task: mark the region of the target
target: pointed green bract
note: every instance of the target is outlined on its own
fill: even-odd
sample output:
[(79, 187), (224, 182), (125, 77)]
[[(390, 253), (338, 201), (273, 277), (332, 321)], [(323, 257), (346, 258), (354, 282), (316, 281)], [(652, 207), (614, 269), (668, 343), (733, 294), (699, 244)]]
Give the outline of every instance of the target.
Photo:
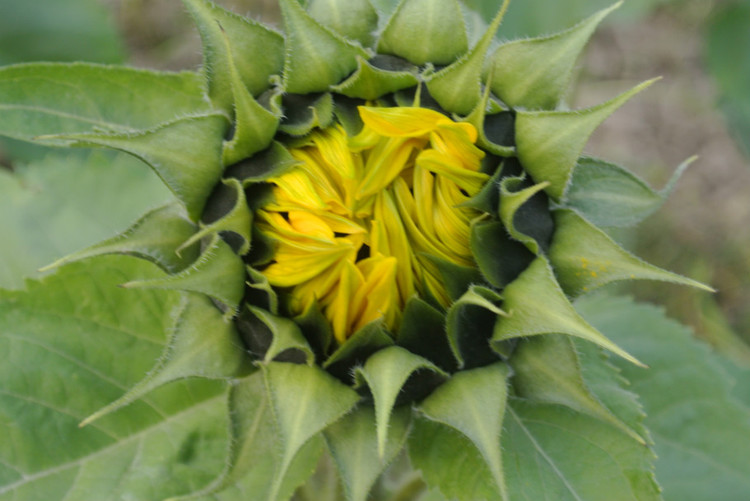
[(523, 181), (523, 178), (513, 178), (509, 177), (502, 180), (500, 188), (501, 192), (499, 214), (501, 219), (506, 229), (510, 233), (511, 237), (521, 242), (533, 253), (538, 255), (540, 251), (539, 243), (532, 237), (523, 233), (517, 229), (514, 223), (514, 217), (521, 206), (526, 203), (529, 199), (548, 186), (549, 182), (544, 182), (516, 191), (516, 188), (520, 187)]
[(286, 56), (284, 72), (284, 87), (287, 92), (303, 94), (326, 91), (331, 86), (339, 82), (357, 67), (357, 56), (368, 58), (367, 52), (360, 47), (349, 42), (322, 26), (305, 11), (296, 0), (279, 0), (283, 16), (287, 39)]
[[(209, 105), (203, 100), (199, 75), (190, 72), (165, 73), (84, 63), (33, 63), (0, 68), (0, 113), (3, 118), (0, 122), (0, 134), (17, 139), (32, 140), (41, 135), (82, 133), (91, 131), (128, 132), (152, 128), (181, 116), (209, 111)], [(68, 140), (58, 139), (51, 141), (56, 145), (70, 144)]]
[(274, 315), (263, 309), (248, 305), (249, 310), (269, 329), (272, 337), (270, 345), (264, 356), (264, 361), (267, 363), (273, 361), (277, 356), (289, 351), (296, 351), (301, 353), (307, 365), (312, 366), (315, 361), (315, 356), (308, 343), (300, 331), (299, 327), (292, 321), (288, 319)]
[(366, 383), (374, 397), (377, 434), (377, 443), (378, 453), (382, 459), (385, 456), (389, 425), (394, 406), (403, 387), (411, 375), (418, 370), (426, 370), (434, 372), (439, 379), (446, 379), (448, 375), (428, 360), (414, 354), (403, 348), (396, 346), (392, 346), (383, 349), (370, 356), (364, 366), (357, 369), (357, 379)]
[(81, 426), (89, 425), (100, 418), (129, 404), (159, 387), (176, 380), (194, 377), (213, 379), (227, 379), (237, 377), (252, 370), (248, 359), (242, 351), (237, 349), (241, 342), (232, 323), (224, 318), (208, 298), (195, 294), (185, 294), (171, 336), (159, 361), (146, 377), (130, 389), (123, 396), (99, 410), (82, 421)]
[[(173, 273), (183, 270), (198, 257), (198, 247), (182, 245), (195, 233), (196, 226), (184, 217), (184, 211), (176, 204), (170, 204), (148, 212), (123, 233), (119, 235), (64, 257), (45, 267), (44, 271), (72, 262), (95, 256), (109, 254), (122, 254), (135, 256), (152, 262), (167, 271)], [(176, 249), (183, 247), (179, 254)]]
[(658, 209), (669, 195), (683, 173), (696, 157), (689, 158), (677, 168), (664, 189), (656, 192), (642, 180), (624, 168), (598, 159), (582, 157), (574, 169), (570, 184), (565, 196), (564, 205), (579, 212), (589, 221), (598, 226), (628, 226), (638, 223)]
[(214, 236), (212, 241), (193, 265), (177, 274), (155, 279), (126, 282), (122, 286), (126, 288), (140, 288), (190, 291), (204, 294), (220, 302), (226, 309), (226, 314), (231, 315), (237, 311), (244, 292), (244, 284), (245, 266), (241, 259), (232, 251), (231, 247), (218, 236)]
[(490, 288), (478, 285), (472, 285), (461, 297), (450, 306), (447, 313), (445, 323), (449, 345), (460, 368), (484, 365), (493, 361), (497, 357), (489, 348), (489, 338), (497, 318), (508, 314), (498, 306), (502, 301), (502, 296)]
[(395, 71), (382, 69), (374, 66), (363, 58), (357, 57), (358, 66), (356, 71), (348, 78), (339, 84), (332, 86), (331, 89), (335, 92), (349, 97), (370, 100), (378, 98), (385, 94), (415, 86), (419, 81), (416, 72), (410, 68)]
[[(258, 95), (269, 87), (269, 77), (282, 73), (284, 58), (284, 40), (281, 35), (258, 23), (232, 13), (206, 0), (183, 0), (194, 19), (202, 38), (204, 61), (204, 70), (207, 81), (208, 93), (215, 106), (229, 113), (233, 111), (235, 103), (235, 92), (233, 88), (231, 66), (235, 65), (237, 75), (252, 96)], [(252, 53), (252, 57), (240, 56)]]
[(437, 389), (419, 405), (419, 411), (431, 420), (447, 425), (461, 432), (474, 444), (481, 453), (497, 485), (500, 495), (500, 500), (508, 500), (503, 469), (500, 442), (507, 395), (507, 386), (506, 379), (509, 373), (508, 367), (501, 362), (485, 367), (459, 372)]
[(285, 117), (279, 128), (280, 131), (291, 136), (301, 137), (307, 135), (315, 128), (319, 128), (323, 129), (331, 125), (334, 118), (334, 103), (331, 93), (318, 94), (285, 96), (285, 105)]
[(311, 0), (308, 4), (307, 9), (310, 15), (319, 22), (347, 39), (359, 41), (365, 47), (371, 46), (374, 39), (374, 33), (377, 28), (378, 18), (378, 13), (372, 5), (369, 0)]
[(298, 486), (308, 479), (324, 449), (323, 440), (316, 436), (303, 446), (283, 475), (283, 480), (275, 496), (271, 491), (272, 486), (270, 481), (280, 469), (279, 438), (275, 428), (273, 410), (262, 374), (259, 370), (255, 374), (234, 381), (229, 392), (229, 449), (224, 470), (211, 484), (189, 495), (172, 498), (166, 501), (227, 501), (247, 498), (247, 492), (253, 493), (253, 500), (264, 501), (287, 501)]
[(513, 107), (522, 107), (529, 110), (540, 109), (549, 110), (557, 108), (567, 90), (578, 58), (591, 35), (603, 18), (623, 2), (619, 2), (606, 9), (603, 9), (569, 30), (548, 37), (512, 41), (504, 44), (496, 50), (491, 59), (491, 70), (495, 72), (492, 84), (492, 91), (507, 104)]
[(480, 80), (486, 54), (508, 7), (510, 0), (505, 0), (502, 6), (485, 33), (475, 46), (465, 55), (447, 67), (430, 76), (427, 80), (426, 85), (430, 93), (445, 110), (462, 115), (468, 115), (482, 100), (482, 94)]
[(543, 256), (539, 256), (516, 280), (507, 286), (503, 292), (503, 308), (508, 312), (508, 316), (499, 318), (494, 328), (493, 343), (508, 339), (555, 333), (570, 335), (582, 338), (595, 343), (638, 365), (643, 365), (612, 342), (586, 322), (575, 310), (563, 293), (547, 261)]
[(222, 30), (221, 34), (223, 39), (227, 57), (226, 64), (229, 71), (227, 77), (230, 81), (234, 107), (234, 124), (231, 140), (225, 142), (222, 157), (224, 165), (231, 165), (267, 148), (271, 143), (279, 125), (281, 111), (278, 105), (280, 98), (280, 93), (274, 94), (269, 103), (272, 109), (268, 110), (257, 102), (243, 81), (235, 63), (235, 57), (226, 33)]
[(408, 451), (411, 462), (420, 472), (426, 484), (432, 488), (426, 499), (437, 501), (497, 501), (500, 495), (492, 474), (480, 451), (466, 436), (454, 428), (418, 415), (414, 419), (408, 441)]
[[(503, 157), (515, 156), (517, 150), (513, 145), (515, 133), (513, 129), (513, 122), (509, 120), (504, 123), (502, 128), (512, 132), (511, 138), (506, 132), (500, 140), (505, 140), (511, 144), (500, 144), (496, 141), (500, 138), (493, 137), (490, 133), (492, 129), (490, 122), (495, 120), (495, 116), (487, 114), (488, 109), (494, 102), (490, 100), (490, 79), (485, 86), (485, 90), (481, 98), (476, 105), (467, 116), (461, 120), (472, 124), (476, 128), (478, 136), (476, 144), (490, 153)], [(501, 112), (494, 115), (512, 117), (507, 111), (504, 116)]]
[(572, 296), (576, 296), (611, 282), (622, 280), (643, 279), (663, 281), (693, 286), (712, 293), (712, 289), (698, 282), (661, 269), (643, 261), (626, 251), (606, 234), (570, 210), (558, 210), (554, 212), (556, 229), (549, 255), (551, 261), (566, 293)]
[(402, 0), (397, 9), (387, 24), (380, 37), (378, 44), (378, 53), (391, 54), (404, 58), (417, 65), (424, 65), (428, 63), (442, 65), (451, 63), (468, 50), (468, 45), (462, 13), (456, 0), (437, 1), (433, 0)]
[(223, 133), (227, 124), (223, 116), (215, 114), (182, 118), (151, 130), (122, 134), (72, 134), (45, 136), (53, 141), (60, 140), (70, 140), (73, 146), (84, 147), (100, 146), (120, 150), (131, 154), (141, 159), (151, 166), (181, 202), (185, 204), (191, 219), (197, 220), (214, 185), (219, 180), (222, 171), (221, 148)]
[(344, 485), (348, 501), (366, 501), (371, 489), (377, 478), (403, 447), (410, 429), (411, 409), (404, 407), (395, 410), (391, 415), (388, 423), (389, 431), (388, 438), (382, 454), (378, 453), (377, 437), (373, 425), (375, 421), (375, 414), (372, 407), (361, 405), (348, 415), (328, 427), (324, 433)]
[(360, 398), (355, 391), (346, 386), (318, 367), (275, 362), (271, 362), (265, 366), (263, 371), (274, 412), (274, 416), (282, 446), (279, 467), (272, 481), (272, 494), (269, 499), (274, 499), (280, 488), (287, 469), (298, 452), (309, 440), (352, 409)]
[(651, 80), (643, 83), (603, 104), (582, 110), (572, 111), (518, 111), (516, 118), (516, 139), (518, 156), (524, 167), (536, 182), (548, 181), (550, 185), (546, 190), (551, 197), (558, 200), (563, 196), (573, 170), (590, 135), (607, 117), (634, 95), (649, 86), (655, 80)]
[(232, 194), (234, 202), (226, 214), (222, 214), (216, 220), (204, 225), (199, 231), (193, 233), (189, 239), (185, 240), (178, 250), (181, 254), (184, 249), (198, 242), (203, 238), (210, 235), (219, 234), (222, 232), (230, 232), (240, 237), (242, 241), (242, 243), (237, 250), (238, 255), (244, 255), (250, 250), (252, 216), (246, 198), (244, 190), (240, 182), (233, 178), (221, 180)]
[(514, 372), (512, 383), (519, 397), (534, 401), (561, 404), (611, 424), (629, 435), (641, 444), (646, 445), (645, 439), (618, 418), (606, 407), (597, 398), (588, 387), (583, 378), (580, 361), (571, 337), (559, 335), (544, 335), (522, 340), (517, 347), (511, 362)]

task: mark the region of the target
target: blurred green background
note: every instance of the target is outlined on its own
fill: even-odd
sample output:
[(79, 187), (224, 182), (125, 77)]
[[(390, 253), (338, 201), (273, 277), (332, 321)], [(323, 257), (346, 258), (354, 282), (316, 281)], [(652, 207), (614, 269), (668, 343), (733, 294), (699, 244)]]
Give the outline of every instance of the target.
[[(643, 282), (629, 289), (635, 295), (667, 306), (669, 314), (690, 325), (701, 335), (735, 360), (750, 368), (750, 144), (750, 0), (628, 0), (597, 32), (580, 62), (577, 82), (568, 99), (571, 108), (597, 104), (643, 80), (662, 75), (664, 79), (618, 111), (593, 136), (586, 151), (628, 167), (656, 187), (662, 187), (676, 166), (688, 157), (699, 155), (664, 208), (636, 230), (616, 234), (645, 260), (714, 285), (718, 292), (714, 296), (674, 286)], [(0, 248), (0, 287), (19, 287), (21, 275), (35, 276), (37, 267), (54, 258), (117, 232), (146, 207), (168, 196), (153, 185), (142, 166), (116, 168), (118, 183), (149, 184), (146, 190), (134, 190), (132, 203), (114, 206), (91, 192), (108, 176), (106, 159), (82, 153), (62, 153), (7, 141), (0, 146), (0, 227), (9, 238)], [(125, 63), (140, 67), (175, 70), (197, 68), (200, 63), (199, 40), (179, 0), (1, 0), (0, 5), (0, 65), (39, 60)], [(514, 0), (499, 34), (500, 40), (560, 31), (608, 4), (610, 0)], [(221, 5), (277, 25), (280, 16), (273, 0), (221, 0)], [(52, 218), (75, 184), (79, 207), (68, 219)], [(486, 20), (496, 13), (501, 0), (464, 0)], [(372, 0), (382, 10), (394, 8), (395, 0)], [(74, 179), (67, 184), (44, 171), (54, 169), (59, 178)], [(28, 236), (34, 232), (56, 235), (54, 239)], [(104, 218), (98, 208), (116, 213), (116, 217)], [(71, 166), (77, 158), (85, 158), (80, 167)], [(10, 257), (22, 253), (25, 259), (17, 262)]]

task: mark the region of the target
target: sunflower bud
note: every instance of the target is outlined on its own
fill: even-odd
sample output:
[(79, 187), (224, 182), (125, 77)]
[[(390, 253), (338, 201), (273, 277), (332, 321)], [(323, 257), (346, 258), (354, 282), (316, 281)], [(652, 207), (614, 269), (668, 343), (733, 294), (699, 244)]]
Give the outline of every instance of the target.
[[(223, 476), (199, 494), (214, 494), (246, 481), (257, 487), (256, 471), (268, 472), (256, 499), (287, 499), (317, 463), (324, 438), (350, 501), (364, 501), (389, 462), (405, 449), (426, 482), (462, 499), (511, 499), (524, 488), (517, 478), (508, 480), (504, 461), (517, 445), (504, 435), (504, 419), (529, 402), (562, 405), (604, 423), (641, 445), (648, 440), (599, 402), (583, 382), (575, 343), (582, 341), (639, 363), (579, 316), (570, 300), (614, 280), (649, 279), (706, 287), (650, 265), (629, 254), (593, 223), (617, 226), (631, 209), (626, 198), (602, 197), (611, 186), (649, 191), (650, 202), (637, 208), (644, 218), (663, 198), (620, 167), (581, 155), (588, 137), (601, 122), (651, 81), (592, 108), (570, 111), (562, 103), (577, 57), (597, 25), (616, 4), (558, 35), (492, 45), (508, 4), (507, 0), (473, 46), (457, 0), (402, 0), (389, 18), (381, 19), (368, 0), (309, 0), (306, 10), (297, 0), (280, 0), (284, 34), (203, 0), (183, 0), (198, 27), (204, 45), (203, 89), (209, 108), (178, 117), (165, 116), (157, 126), (137, 131), (77, 132), (54, 137), (71, 145), (118, 148), (148, 161), (185, 207), (187, 218), (173, 206), (149, 212), (124, 235), (64, 260), (112, 252), (134, 254), (157, 263), (167, 272), (162, 277), (125, 286), (182, 290), (187, 298), (173, 345), (148, 380), (88, 420), (96, 419), (165, 382), (190, 375), (232, 380), (229, 400), (233, 443)], [(451, 459), (436, 459), (431, 448), (475, 456), (481, 490), (457, 495), (444, 472)], [(220, 338), (200, 357), (179, 347), (197, 346), (206, 331)], [(626, 478), (635, 490), (651, 481), (647, 471)]]

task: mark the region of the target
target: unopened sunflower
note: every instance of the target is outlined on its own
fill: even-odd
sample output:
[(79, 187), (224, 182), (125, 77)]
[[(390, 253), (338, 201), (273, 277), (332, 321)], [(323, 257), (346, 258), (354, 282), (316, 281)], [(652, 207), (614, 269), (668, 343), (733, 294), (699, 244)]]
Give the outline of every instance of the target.
[[(649, 438), (594, 395), (582, 378), (578, 350), (604, 349), (639, 364), (577, 314), (570, 300), (601, 285), (627, 279), (653, 279), (702, 286), (652, 266), (626, 252), (598, 227), (635, 223), (657, 207), (662, 198), (622, 168), (581, 154), (589, 136), (608, 115), (652, 82), (644, 83), (600, 105), (582, 110), (566, 110), (563, 100), (577, 58), (597, 24), (615, 5), (560, 34), (499, 44), (495, 37), (509, 2), (505, 1), (483, 35), (466, 32), (466, 11), (456, 0), (404, 0), (385, 17), (366, 0), (310, 0), (304, 8), (297, 0), (280, 0), (284, 34), (204, 0), (184, 0), (200, 32), (205, 60), (201, 74), (140, 74), (155, 87), (143, 96), (133, 95), (132, 119), (119, 130), (83, 124), (40, 137), (59, 145), (114, 148), (133, 154), (151, 165), (181, 203), (151, 210), (123, 235), (64, 259), (60, 263), (104, 253), (127, 253), (153, 261), (165, 271), (163, 278), (129, 282), (124, 286), (183, 290), (177, 329), (159, 366), (124, 397), (86, 420), (88, 424), (167, 382), (190, 376), (229, 379), (231, 445), (224, 474), (198, 494), (201, 499), (287, 500), (310, 475), (323, 454), (332, 456), (348, 501), (365, 501), (401, 478), (392, 471), (413, 468), (420, 481), (440, 489), (446, 498), (502, 500), (534, 499), (534, 479), (524, 476), (520, 425), (551, 409), (584, 415), (612, 431), (614, 443), (635, 443), (645, 453)], [(641, 500), (659, 491), (648, 468), (632, 458), (619, 482)], [(155, 117), (171, 94), (194, 95), (193, 106)], [(634, 207), (611, 187), (648, 191), (652, 202)], [(103, 82), (116, 68), (91, 69)], [(463, 484), (456, 484), (456, 471), (468, 465)]]

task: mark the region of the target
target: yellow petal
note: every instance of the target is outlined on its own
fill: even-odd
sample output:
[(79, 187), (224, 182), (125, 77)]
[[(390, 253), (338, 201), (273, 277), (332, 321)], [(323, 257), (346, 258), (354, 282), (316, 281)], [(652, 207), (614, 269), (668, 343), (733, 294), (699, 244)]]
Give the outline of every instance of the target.
[(424, 108), (409, 107), (382, 108), (359, 106), (359, 111), (366, 128), (382, 136), (389, 137), (416, 137), (425, 136), (435, 129), (439, 122), (447, 119), (446, 116), (436, 111)]

